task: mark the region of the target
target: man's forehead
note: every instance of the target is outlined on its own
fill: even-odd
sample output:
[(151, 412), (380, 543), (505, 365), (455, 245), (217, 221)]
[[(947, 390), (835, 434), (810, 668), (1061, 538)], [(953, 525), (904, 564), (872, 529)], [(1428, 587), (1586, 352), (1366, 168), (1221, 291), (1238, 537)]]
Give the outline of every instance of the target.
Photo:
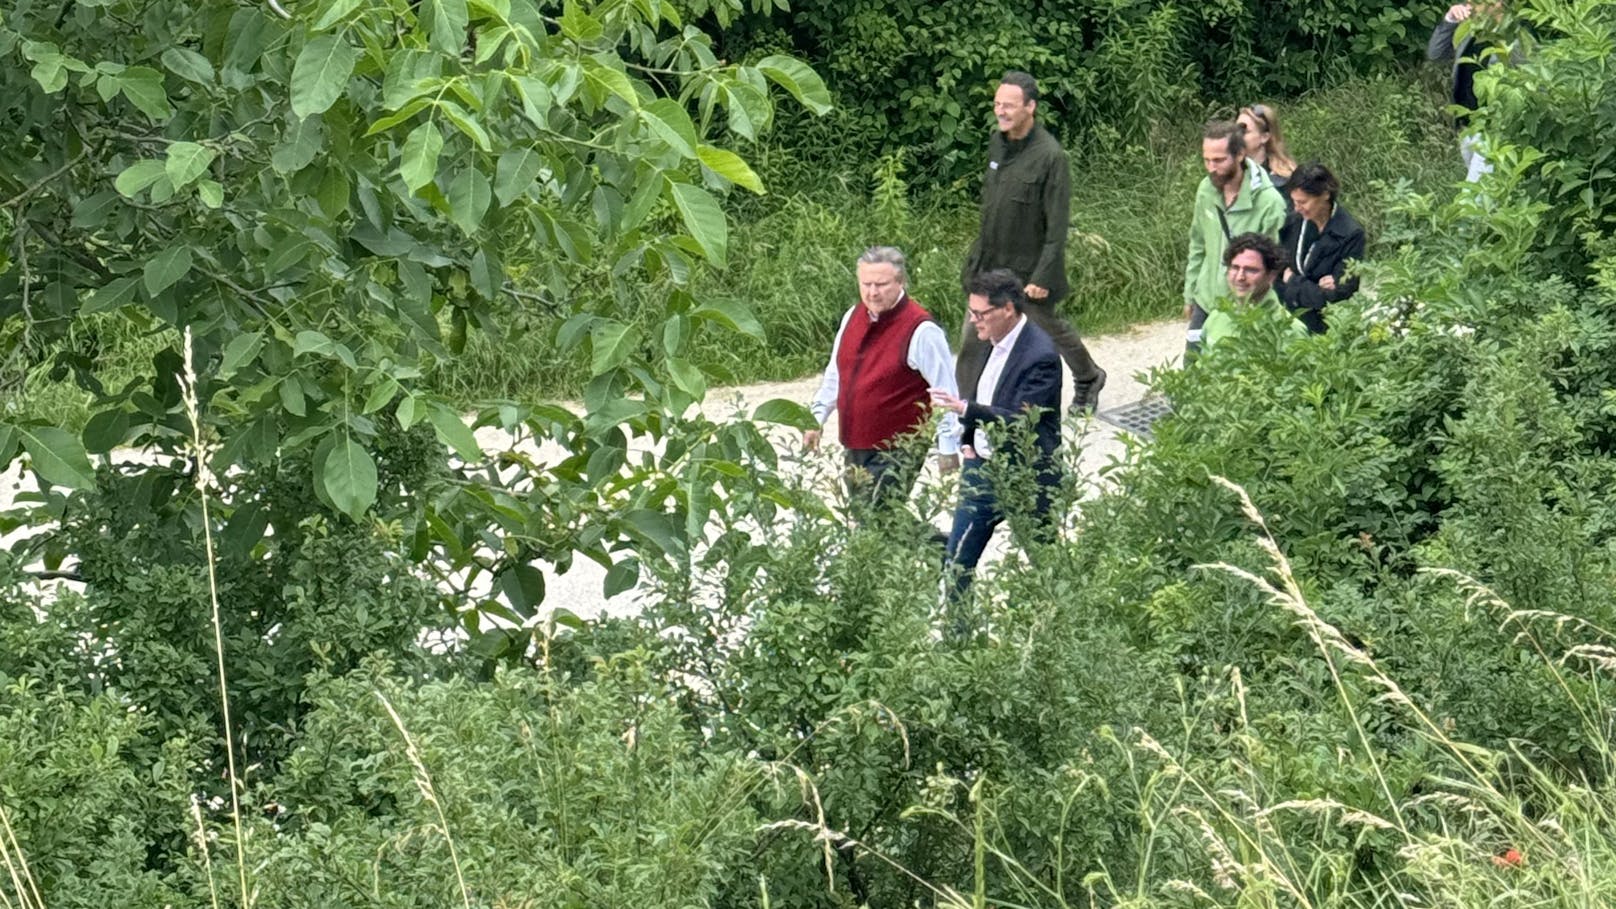
[(897, 272), (896, 267), (889, 263), (859, 263), (857, 267), (858, 279), (862, 282), (876, 283), (896, 280)]
[(995, 101), (1013, 101), (1022, 104), (1025, 100), (1025, 92), (1020, 86), (1009, 83), (1000, 83), (996, 90)]

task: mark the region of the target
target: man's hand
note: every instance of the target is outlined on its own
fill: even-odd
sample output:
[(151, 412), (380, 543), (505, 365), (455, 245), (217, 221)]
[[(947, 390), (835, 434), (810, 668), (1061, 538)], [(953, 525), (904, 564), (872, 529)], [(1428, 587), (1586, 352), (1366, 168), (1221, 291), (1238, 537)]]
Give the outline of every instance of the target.
[(1318, 283), (1321, 289), (1327, 291), (1333, 291), (1337, 286), (1333, 275), (1325, 275), (1319, 279)]
[(1445, 17), (1449, 22), (1454, 23), (1462, 22), (1470, 17), (1473, 12), (1473, 6), (1469, 3), (1461, 3), (1452, 5), (1448, 10)]
[(1029, 283), (1024, 288), (1024, 292), (1027, 298), (1034, 300), (1042, 300), (1048, 297), (1049, 290), (1039, 285)]
[(803, 445), (806, 450), (811, 452), (816, 451), (819, 446), (822, 434), (822, 430), (816, 429), (804, 431), (802, 438)]
[(962, 416), (966, 409), (966, 402), (962, 399), (944, 389), (938, 388), (929, 388), (929, 392), (933, 406), (954, 412)]
[(1290, 282), (1294, 274), (1293, 269), (1287, 267), (1282, 274), (1281, 281), (1282, 284)]
[(938, 462), (940, 470), (944, 475), (958, 470), (961, 464), (960, 455), (956, 454), (949, 455), (939, 455)]

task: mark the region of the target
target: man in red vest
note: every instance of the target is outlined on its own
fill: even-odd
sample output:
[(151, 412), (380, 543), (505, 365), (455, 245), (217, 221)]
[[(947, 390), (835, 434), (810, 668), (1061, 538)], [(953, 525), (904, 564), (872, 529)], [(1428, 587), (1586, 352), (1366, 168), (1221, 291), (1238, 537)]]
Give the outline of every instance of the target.
[[(906, 498), (925, 458), (917, 446), (901, 444), (902, 438), (924, 427), (931, 415), (929, 388), (957, 389), (952, 358), (943, 329), (907, 293), (906, 261), (901, 251), (892, 247), (871, 247), (858, 259), (857, 270), (861, 305), (852, 307), (843, 317), (812, 411), (821, 426), (833, 411), (840, 411), (839, 432), (849, 470), (847, 480), (850, 497), (866, 495), (878, 503)], [(936, 434), (940, 468), (947, 472), (959, 466), (959, 424), (955, 414), (946, 413)], [(821, 429), (805, 431), (802, 442), (810, 452), (819, 446)]]

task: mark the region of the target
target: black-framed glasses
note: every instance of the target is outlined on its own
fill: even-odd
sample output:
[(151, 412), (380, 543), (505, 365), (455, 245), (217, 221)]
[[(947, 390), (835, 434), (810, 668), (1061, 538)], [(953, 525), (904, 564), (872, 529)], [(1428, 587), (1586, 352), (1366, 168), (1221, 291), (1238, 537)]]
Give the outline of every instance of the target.
[(967, 306), (967, 317), (968, 321), (975, 322), (981, 321), (997, 310), (996, 306), (979, 310), (973, 307)]

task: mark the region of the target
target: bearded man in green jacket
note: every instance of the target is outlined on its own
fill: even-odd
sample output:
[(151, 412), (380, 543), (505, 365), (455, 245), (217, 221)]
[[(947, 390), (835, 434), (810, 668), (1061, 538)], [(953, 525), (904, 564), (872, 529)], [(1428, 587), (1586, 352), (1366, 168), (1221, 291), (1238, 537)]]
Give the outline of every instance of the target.
[[(1023, 281), (1027, 316), (1051, 337), (1074, 377), (1073, 412), (1093, 411), (1107, 374), (1095, 364), (1076, 330), (1055, 312), (1055, 306), (1069, 291), (1065, 268), (1065, 246), (1069, 227), (1071, 180), (1067, 156), (1057, 140), (1036, 122), (1038, 87), (1031, 75), (1013, 70), (1005, 73), (995, 94), (994, 113), (999, 128), (990, 139), (989, 164), (983, 182), (980, 231), (966, 258), (962, 278), (967, 287), (975, 276), (1000, 268), (1009, 270)], [(964, 324), (956, 377), (960, 388), (974, 388), (984, 356), (979, 349), (984, 345), (970, 324)]]
[(1198, 351), (1206, 315), (1228, 290), (1223, 255), (1232, 237), (1253, 232), (1275, 241), (1286, 217), (1285, 203), (1263, 167), (1245, 156), (1243, 127), (1232, 121), (1210, 121), (1203, 130), (1203, 161), (1207, 174), (1197, 188), (1191, 226), (1184, 288), (1187, 353)]

